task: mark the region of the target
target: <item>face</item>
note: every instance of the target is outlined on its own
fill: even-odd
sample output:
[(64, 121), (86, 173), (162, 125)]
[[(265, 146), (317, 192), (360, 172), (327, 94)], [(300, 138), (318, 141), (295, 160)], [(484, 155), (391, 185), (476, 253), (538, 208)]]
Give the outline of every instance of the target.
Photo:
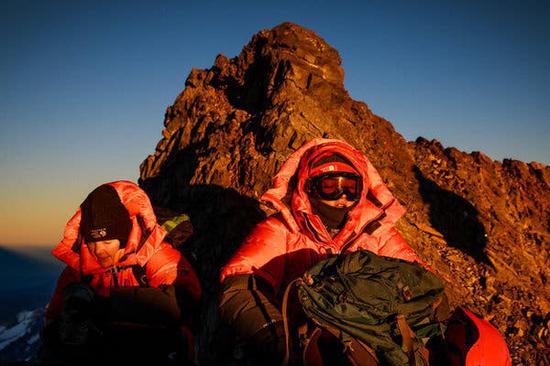
[(319, 201), (329, 206), (340, 208), (348, 208), (352, 206), (356, 203), (356, 201), (352, 201), (347, 198), (346, 194), (342, 195), (338, 200), (327, 200), (319, 199)]
[(94, 256), (100, 264), (101, 266), (106, 268), (114, 265), (115, 261), (115, 257), (117, 253), (120, 248), (120, 241), (117, 239), (111, 239), (113, 240), (100, 241), (88, 243), (88, 247), (90, 251)]

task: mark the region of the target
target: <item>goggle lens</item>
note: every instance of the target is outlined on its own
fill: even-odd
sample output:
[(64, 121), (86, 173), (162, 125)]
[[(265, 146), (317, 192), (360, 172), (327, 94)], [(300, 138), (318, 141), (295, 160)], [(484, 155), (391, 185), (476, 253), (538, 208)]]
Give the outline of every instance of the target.
[(317, 177), (313, 179), (313, 187), (319, 196), (321, 198), (327, 200), (337, 200), (345, 194), (348, 200), (354, 201), (357, 200), (361, 189), (360, 181), (358, 176), (352, 174), (348, 175), (333, 175)]

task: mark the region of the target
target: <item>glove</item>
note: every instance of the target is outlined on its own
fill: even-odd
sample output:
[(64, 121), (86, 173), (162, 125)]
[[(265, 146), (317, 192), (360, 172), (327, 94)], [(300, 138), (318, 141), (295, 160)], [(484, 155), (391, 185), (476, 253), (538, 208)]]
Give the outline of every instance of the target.
[(79, 283), (75, 283), (68, 286), (64, 289), (64, 307), (63, 312), (67, 315), (81, 319), (90, 317), (93, 311), (95, 303), (95, 296), (93, 290), (87, 285)]
[(89, 286), (79, 283), (75, 283), (66, 287), (64, 291), (64, 304), (63, 311), (61, 315), (58, 327), (58, 335), (60, 343), (66, 345), (71, 345), (75, 346), (87, 344), (92, 337), (101, 333), (97, 327), (93, 323), (92, 318), (95, 307), (95, 296), (93, 291)]
[(137, 287), (120, 288), (112, 289), (110, 299), (110, 311), (109, 318), (113, 321), (125, 321), (145, 324), (176, 325), (181, 321), (181, 311), (176, 298), (176, 291), (174, 286), (163, 286), (160, 288), (149, 287), (145, 288)]

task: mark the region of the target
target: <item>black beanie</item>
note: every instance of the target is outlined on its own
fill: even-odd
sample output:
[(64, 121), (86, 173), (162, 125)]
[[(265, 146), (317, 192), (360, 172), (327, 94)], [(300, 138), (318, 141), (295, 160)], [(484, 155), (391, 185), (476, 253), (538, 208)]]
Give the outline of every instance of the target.
[(121, 242), (121, 248), (125, 245), (132, 227), (132, 223), (128, 212), (126, 208), (122, 203), (114, 187), (107, 185), (102, 185), (91, 192), (81, 205), (81, 220), (80, 229), (86, 243), (116, 239)]

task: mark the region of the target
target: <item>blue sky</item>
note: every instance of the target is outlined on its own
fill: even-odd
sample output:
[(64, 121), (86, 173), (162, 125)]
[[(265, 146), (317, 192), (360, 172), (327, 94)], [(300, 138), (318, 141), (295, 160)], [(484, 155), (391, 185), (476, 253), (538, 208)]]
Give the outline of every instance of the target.
[(0, 243), (52, 244), (59, 240), (64, 223), (90, 190), (101, 183), (117, 179), (138, 179), (140, 162), (152, 152), (161, 135), (164, 110), (183, 89), (185, 79), (193, 67), (209, 68), (219, 52), (233, 58), (255, 33), (285, 21), (292, 21), (314, 30), (340, 52), (346, 74), (346, 86), (352, 97), (367, 103), (374, 112), (390, 120), (398, 131), (410, 140), (420, 136), (439, 139), (446, 146), (454, 146), (464, 151), (481, 150), (494, 159), (512, 158), (550, 163), (550, 6), (542, 1), (279, 1), (275, 2), (243, 1), (47, 1), (5, 0), (0, 4), (0, 34), (2, 45), (0, 66)]

